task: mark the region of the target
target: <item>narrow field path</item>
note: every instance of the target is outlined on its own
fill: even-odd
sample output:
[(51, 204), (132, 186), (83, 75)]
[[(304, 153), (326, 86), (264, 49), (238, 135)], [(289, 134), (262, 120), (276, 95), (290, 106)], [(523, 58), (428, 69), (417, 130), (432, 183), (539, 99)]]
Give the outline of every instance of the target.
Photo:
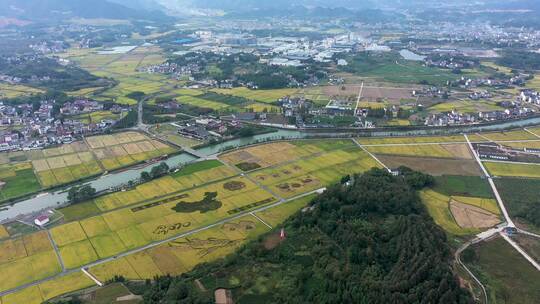
[(355, 144), (364, 151), (370, 156), (378, 163), (382, 166), (389, 172), (391, 172), (391, 170), (382, 162), (373, 154), (370, 152), (354, 138), (352, 139)]

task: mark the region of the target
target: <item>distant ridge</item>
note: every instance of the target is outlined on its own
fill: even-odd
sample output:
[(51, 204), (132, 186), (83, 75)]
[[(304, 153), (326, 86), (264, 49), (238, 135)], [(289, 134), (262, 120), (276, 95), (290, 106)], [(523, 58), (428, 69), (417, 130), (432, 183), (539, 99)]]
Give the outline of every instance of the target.
[(168, 17), (163, 12), (132, 8), (106, 0), (0, 0), (0, 16), (36, 21), (43, 21), (60, 20), (72, 18), (95, 18), (118, 19), (135, 19), (158, 20)]

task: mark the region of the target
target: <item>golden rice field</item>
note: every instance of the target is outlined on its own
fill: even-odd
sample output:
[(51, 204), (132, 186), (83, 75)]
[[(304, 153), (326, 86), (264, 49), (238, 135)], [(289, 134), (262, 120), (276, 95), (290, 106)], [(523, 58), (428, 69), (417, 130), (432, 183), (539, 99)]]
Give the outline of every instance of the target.
[(274, 227), (278, 226), (285, 220), (309, 204), (309, 202), (317, 196), (316, 193), (308, 196), (291, 201), (273, 208), (258, 212), (255, 214), (259, 217), (265, 222)]
[(268, 186), (273, 191), (283, 197), (293, 197), (299, 194), (307, 192), (321, 188), (339, 181), (340, 178), (348, 174), (361, 173), (375, 167), (381, 167), (378, 163), (365, 152), (356, 147), (350, 150), (339, 150), (327, 152), (323, 154), (303, 159), (290, 163), (286, 163), (282, 165), (269, 168), (250, 173), (251, 177), (257, 180), (262, 184)]
[(186, 104), (198, 107), (207, 108), (214, 110), (221, 110), (229, 107), (229, 105), (196, 97), (197, 96), (191, 96), (187, 95), (185, 96), (181, 96), (176, 98), (176, 99), (179, 103)]
[(184, 238), (180, 238), (160, 246), (149, 249), (91, 268), (90, 272), (100, 280), (104, 281), (109, 280), (116, 275), (122, 275), (128, 279), (150, 279), (157, 275), (177, 275), (189, 271), (199, 264), (205, 262), (210, 262), (221, 258), (233, 252), (246, 242), (270, 230), (253, 216), (246, 216), (239, 219), (189, 236)]
[[(178, 193), (166, 197), (148, 201), (138, 205), (116, 210), (82, 220), (58, 226), (51, 229), (52, 237), (60, 249), (60, 254), (67, 268), (74, 268), (87, 264), (100, 258), (104, 258), (157, 241), (168, 238), (177, 234), (214, 222), (219, 219), (235, 214), (235, 210), (243, 207), (250, 209), (251, 204), (259, 203), (266, 204), (276, 201), (271, 194), (257, 187), (254, 183), (243, 177), (233, 177), (220, 182), (213, 183), (178, 194)], [(182, 212), (177, 212), (172, 209), (178, 202), (201, 202), (207, 193), (217, 193), (217, 200), (222, 204), (215, 209), (200, 211), (194, 210)], [(242, 184), (242, 188), (229, 190), (226, 185), (231, 182)], [(141, 206), (145, 207), (137, 210)]]
[(237, 165), (244, 163), (255, 163), (262, 167), (266, 167), (288, 161), (292, 161), (299, 158), (309, 156), (313, 154), (323, 152), (323, 150), (314, 145), (307, 145), (302, 147), (286, 142), (280, 142), (276, 143), (272, 143), (254, 146), (221, 155), (220, 159), (230, 164)]
[(206, 170), (196, 171), (186, 175), (182, 174), (182, 170), (177, 174), (160, 178), (138, 186), (131, 190), (109, 194), (95, 199), (94, 201), (98, 208), (103, 211), (111, 210), (117, 208), (131, 205), (159, 197), (161, 197), (199, 186), (203, 184), (233, 176), (237, 174), (234, 170), (225, 166), (220, 164), (219, 166), (213, 167)]
[(428, 136), (406, 137), (383, 137), (379, 138), (373, 137), (358, 138), (357, 140), (360, 144), (365, 145), (393, 144), (403, 144), (426, 143), (467, 143), (464, 137), (460, 135), (455, 136)]
[(242, 164), (256, 164), (260, 168), (264, 168), (286, 162), (292, 162), (299, 159), (319, 155), (331, 151), (343, 149), (356, 149), (356, 145), (350, 140), (306, 140), (294, 142), (280, 142), (257, 145), (230, 152), (225, 153), (219, 156), (220, 159), (228, 163), (242, 168)]
[(272, 103), (283, 97), (288, 96), (295, 94), (299, 90), (295, 89), (284, 89), (262, 90), (253, 90), (243, 87), (237, 87), (239, 88), (227, 89), (213, 89), (212, 91), (220, 94), (236, 96), (246, 98), (246, 99), (264, 103)]
[(516, 131), (501, 132), (485, 133), (481, 133), (482, 136), (492, 141), (518, 140), (535, 140), (539, 139), (539, 138), (532, 134), (523, 130), (520, 130)]
[(496, 111), (503, 110), (503, 108), (499, 106), (494, 102), (489, 102), (485, 101), (481, 102), (470, 100), (459, 100), (461, 101), (446, 102), (438, 104), (429, 108), (429, 110), (440, 112), (449, 112), (455, 110), (464, 113), (476, 113), (479, 111)]
[(467, 137), (469, 138), (470, 142), (474, 143), (478, 143), (489, 142), (489, 139), (488, 139), (484, 137), (480, 133), (477, 133), (473, 134), (468, 134)]
[(27, 283), (29, 283), (51, 276), (60, 272), (62, 268), (45, 231), (41, 231), (18, 238), (6, 240), (0, 243), (0, 273), (2, 273), (2, 280), (0, 280), (0, 291), (5, 291)]
[(366, 146), (366, 149), (370, 152), (376, 154), (400, 155), (407, 156), (429, 157), (442, 158), (473, 159), (467, 144), (425, 144), (423, 145), (396, 145)]
[[(233, 252), (248, 241), (256, 238), (260, 235), (269, 231), (268, 227), (252, 216), (248, 215), (241, 218), (201, 232), (196, 233), (186, 237), (177, 239), (166, 244), (123, 257), (91, 268), (90, 272), (102, 281), (110, 280), (116, 275), (121, 275), (129, 279), (151, 279), (155, 276), (168, 274), (177, 275), (190, 270), (200, 263), (215, 261)], [(4, 296), (1, 303), (39, 303), (67, 293), (93, 286), (96, 284), (81, 272), (75, 272), (22, 290), (12, 294)], [(304, 207), (315, 195), (311, 195), (256, 214), (266, 222), (277, 226), (294, 213)]]
[[(82, 204), (93, 206), (92, 215), (51, 228), (50, 233), (60, 252), (60, 257), (67, 269), (75, 269), (101, 259), (114, 256), (159, 241), (166, 240), (244, 212), (277, 202), (279, 197), (288, 198), (328, 186), (348, 174), (360, 173), (380, 165), (351, 140), (304, 140), (292, 142), (280, 142), (253, 146), (219, 155), (220, 161), (205, 161), (186, 166), (177, 172), (141, 185), (127, 191), (108, 194)], [(88, 270), (101, 281), (106, 281), (119, 274), (128, 279), (145, 279), (164, 274), (176, 275), (189, 271), (202, 262), (213, 261), (233, 252), (248, 241), (270, 230), (253, 215), (246, 215), (238, 219), (132, 254), (93, 267)], [(0, 290), (10, 289), (30, 281), (60, 272), (58, 260), (47, 237), (26, 237), (0, 243), (0, 273), (13, 274), (13, 279), (0, 283)], [(55, 150), (34, 152), (32, 160), (39, 156), (56, 169), (69, 165), (76, 166), (85, 153), (90, 153), (101, 167), (103, 163), (95, 151), (106, 150), (117, 158), (122, 154), (120, 149), (134, 151), (136, 147), (123, 147), (133, 143), (152, 142), (138, 134), (89, 138), (79, 145), (60, 147)], [(451, 234), (464, 235), (480, 231), (475, 228), (460, 228), (449, 209), (451, 199), (495, 213), (500, 214), (495, 200), (466, 197), (451, 197), (426, 189), (420, 194), (435, 222)], [(36, 298), (43, 301), (65, 293), (92, 286), (92, 282), (78, 271), (3, 297), (2, 304)], [(368, 146), (368, 148), (399, 148), (398, 152), (452, 158), (471, 158), (465, 144), (437, 144), (441, 142), (461, 142), (461, 137), (411, 138), (418, 143), (436, 143), (416, 146)], [(307, 205), (314, 194), (256, 213), (258, 217), (273, 227), (278, 227), (287, 218)], [(246, 177), (233, 167), (243, 163), (257, 164), (259, 168), (249, 169)], [(373, 143), (376, 144), (400, 144), (403, 138)], [(62, 160), (54, 159), (66, 155)]]
[(80, 271), (56, 278), (22, 290), (2, 297), (0, 303), (5, 304), (18, 304), (22, 303), (29, 304), (35, 303), (38, 304), (64, 294), (96, 285), (90, 278)]
[(177, 149), (136, 132), (126, 132), (110, 135), (88, 137), (84, 140), (47, 149), (0, 153), (0, 181), (7, 183), (0, 190), (0, 201), (19, 197), (23, 195), (36, 192), (42, 189), (69, 183), (101, 174), (106, 171), (112, 171), (164, 155), (175, 153)]
[(517, 149), (522, 149), (526, 148), (535, 149), (540, 149), (540, 139), (538, 140), (531, 140), (516, 142), (507, 142), (509, 141), (501, 142), (496, 142), (499, 144), (505, 146), (511, 147)]
[(96, 111), (98, 112), (94, 112), (87, 114), (83, 114), (75, 116), (70, 117), (70, 119), (76, 120), (87, 124), (94, 123), (98, 123), (104, 120), (119, 120), (125, 114), (121, 114), (113, 113), (110, 111)]
[(67, 183), (94, 175), (132, 165), (139, 162), (166, 154), (174, 153), (176, 149), (157, 141), (153, 140), (142, 134), (134, 132), (125, 132), (112, 135), (103, 135), (86, 138), (84, 142), (77, 142), (39, 151), (32, 151), (30, 156), (35, 171), (38, 176), (43, 187), (48, 187)]
[(9, 236), (9, 234), (4, 225), (0, 224), (0, 239), (8, 238)]

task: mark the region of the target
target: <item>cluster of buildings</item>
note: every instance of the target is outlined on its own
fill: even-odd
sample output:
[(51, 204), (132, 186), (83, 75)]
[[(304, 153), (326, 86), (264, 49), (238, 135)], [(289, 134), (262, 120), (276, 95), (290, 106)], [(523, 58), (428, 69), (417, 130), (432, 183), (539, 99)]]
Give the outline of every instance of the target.
[(59, 53), (65, 51), (65, 50), (69, 45), (65, 43), (62, 41), (43, 41), (38, 43), (32, 44), (29, 45), (29, 48), (36, 52), (40, 53), (45, 54)]
[(475, 61), (465, 59), (461, 59), (457, 57), (426, 57), (425, 61), (425, 65), (431, 67), (436, 67), (445, 69), (458, 70), (472, 67), (476, 65)]
[[(210, 117), (205, 117), (203, 118), (199, 118), (191, 121), (180, 123), (172, 123), (173, 126), (177, 127), (177, 131), (179, 134), (189, 138), (205, 141), (212, 139), (219, 139), (226, 138), (228, 133), (229, 135), (232, 130), (242, 128), (242, 123), (235, 119), (231, 120), (226, 120)], [(256, 115), (254, 112), (250, 114)]]
[(195, 73), (199, 73), (201, 70), (201, 66), (195, 63), (189, 63), (185, 65), (179, 65), (175, 63), (171, 62), (165, 62), (160, 64), (141, 67), (137, 68), (137, 71), (140, 72), (152, 74), (164, 74), (171, 75), (172, 78), (179, 79), (192, 76)]
[(517, 100), (522, 102), (536, 105), (540, 106), (540, 92), (530, 89), (526, 89), (521, 91), (519, 96), (518, 96)]
[(479, 87), (483, 87), (504, 88), (512, 86), (519, 86), (525, 84), (527, 79), (529, 75), (522, 74), (510, 77), (493, 79), (495, 78), (478, 78), (474, 79), (470, 78), (462, 77), (453, 84), (465, 89), (469, 89)]
[(474, 113), (462, 113), (456, 110), (452, 110), (451, 112), (444, 113), (430, 114), (425, 120), (424, 124), (427, 126), (443, 126), (458, 125), (475, 124), (485, 122), (498, 121), (512, 119), (523, 118), (538, 113), (533, 108), (523, 107), (516, 107), (499, 111), (490, 111)]
[(477, 151), (480, 158), (493, 160), (508, 161), (521, 162), (536, 163), (540, 163), (540, 149), (534, 148), (529, 148), (517, 149), (495, 143), (480, 143), (478, 144), (474, 144), (474, 146)]
[[(102, 133), (115, 124), (115, 120), (102, 120), (98, 122), (93, 122), (87, 123), (72, 116), (102, 110), (103, 105), (93, 101), (81, 100), (66, 103), (62, 106), (57, 106), (55, 100), (45, 100), (40, 102), (39, 107), (34, 104), (6, 105), (0, 102), (0, 142), (0, 151), (22, 150), (29, 149), (39, 149), (52, 145), (71, 142), (83, 135), (89, 135)], [(56, 118), (58, 112), (67, 115), (60, 119)], [(118, 111), (126, 111), (118, 106), (113, 110)]]

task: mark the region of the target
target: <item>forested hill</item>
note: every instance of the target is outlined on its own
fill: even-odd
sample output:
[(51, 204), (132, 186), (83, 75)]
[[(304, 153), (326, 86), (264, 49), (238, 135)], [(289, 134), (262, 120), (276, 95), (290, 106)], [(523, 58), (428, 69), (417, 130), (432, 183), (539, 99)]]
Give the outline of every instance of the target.
[[(403, 176), (395, 177), (382, 170), (374, 169), (356, 178), (350, 187), (336, 185), (314, 200), (310, 211), (299, 212), (286, 222), (287, 238), (269, 250), (267, 240), (279, 232), (275, 231), (248, 245), (235, 254), (222, 261), (199, 266), (193, 271), (180, 277), (162, 277), (147, 287), (144, 297), (146, 303), (213, 303), (213, 289), (221, 287), (232, 289), (235, 303), (442, 303), (473, 303), (468, 292), (460, 288), (451, 268), (451, 256), (444, 233), (434, 223), (425, 210), (417, 194), (417, 190), (432, 183), (432, 177), (403, 169)], [(195, 278), (204, 283), (208, 291), (204, 293), (194, 287)]]

